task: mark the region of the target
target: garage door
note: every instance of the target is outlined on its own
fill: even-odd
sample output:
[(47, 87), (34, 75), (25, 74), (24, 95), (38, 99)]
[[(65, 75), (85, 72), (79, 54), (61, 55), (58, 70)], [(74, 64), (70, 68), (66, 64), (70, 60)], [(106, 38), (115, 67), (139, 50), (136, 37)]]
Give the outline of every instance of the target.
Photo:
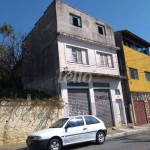
[(134, 111), (136, 119), (136, 124), (137, 126), (145, 124), (147, 124), (147, 117), (145, 107), (144, 101), (135, 101), (133, 102), (134, 108), (135, 113)]
[(103, 90), (97, 89), (99, 90), (94, 90), (95, 97), (96, 109), (97, 117), (101, 119), (103, 122), (104, 120), (105, 125), (108, 127), (113, 126), (113, 123), (112, 114), (110, 101), (109, 90)]
[(69, 89), (68, 91), (68, 95), (69, 111), (69, 116), (84, 115), (89, 115), (90, 113), (89, 97), (88, 90), (78, 89), (80, 90), (72, 89), (74, 90)]

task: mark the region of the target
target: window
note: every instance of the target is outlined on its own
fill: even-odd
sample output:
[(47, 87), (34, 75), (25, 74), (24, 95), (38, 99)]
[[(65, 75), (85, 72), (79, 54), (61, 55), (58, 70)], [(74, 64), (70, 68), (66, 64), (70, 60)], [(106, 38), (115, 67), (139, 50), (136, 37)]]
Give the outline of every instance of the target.
[(97, 27), (97, 32), (102, 35), (106, 35), (105, 31), (105, 27), (103, 25), (97, 24), (96, 23)]
[(132, 42), (131, 40), (124, 38), (123, 37), (123, 41), (124, 45), (129, 47), (139, 52), (149, 55), (149, 51), (148, 48), (135, 43), (136, 42)]
[(108, 54), (100, 53), (98, 52), (96, 55), (97, 62), (97, 66), (102, 67), (106, 67), (113, 68), (114, 67), (113, 64), (112, 55)]
[(96, 123), (100, 123), (97, 119), (91, 116), (85, 116), (84, 119), (85, 117), (85, 121), (87, 125), (96, 124)]
[(81, 17), (75, 16), (77, 15), (70, 14), (70, 24), (78, 27), (82, 27), (81, 22)]
[(83, 118), (81, 117), (77, 117), (72, 119), (67, 123), (72, 127), (83, 126), (84, 125)]
[(63, 127), (63, 125), (67, 122), (68, 118), (62, 118), (64, 119), (60, 119), (53, 124), (52, 124), (50, 128), (59, 128)]
[(130, 77), (133, 79), (138, 79), (138, 74), (137, 69), (131, 68), (129, 68), (130, 73)]
[(116, 95), (120, 95), (120, 90), (119, 89), (115, 89), (115, 93)]
[(145, 77), (147, 81), (150, 81), (150, 72), (145, 72)]
[(125, 38), (123, 38), (124, 45), (125, 45), (131, 48), (135, 49), (135, 46), (133, 42)]
[(66, 52), (67, 62), (75, 63), (82, 64), (88, 64), (87, 57), (87, 51), (85, 50), (73, 47), (71, 47), (67, 46), (66, 48)]

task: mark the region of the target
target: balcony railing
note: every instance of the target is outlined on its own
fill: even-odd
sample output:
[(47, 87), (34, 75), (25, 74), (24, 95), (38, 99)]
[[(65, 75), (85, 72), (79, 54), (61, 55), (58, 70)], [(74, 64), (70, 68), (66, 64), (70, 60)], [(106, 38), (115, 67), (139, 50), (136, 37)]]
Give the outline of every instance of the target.
[(129, 47), (139, 52), (143, 53), (147, 55), (150, 55), (148, 47), (145, 47), (138, 44), (126, 38), (123, 38), (123, 41), (124, 45)]

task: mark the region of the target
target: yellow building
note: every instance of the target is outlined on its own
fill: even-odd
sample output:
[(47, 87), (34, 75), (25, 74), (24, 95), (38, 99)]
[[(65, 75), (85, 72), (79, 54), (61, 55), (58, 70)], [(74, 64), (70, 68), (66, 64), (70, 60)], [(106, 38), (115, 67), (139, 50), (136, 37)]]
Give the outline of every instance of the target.
[(131, 32), (127, 30), (123, 30), (115, 32), (115, 35), (116, 45), (121, 48), (118, 52), (118, 60), (119, 64), (120, 72), (121, 75), (125, 75), (127, 78), (124, 80), (122, 80), (122, 86), (124, 97), (128, 122), (132, 122), (136, 124), (136, 125), (140, 125), (148, 123), (150, 123), (150, 50), (149, 52), (150, 43), (139, 37)]

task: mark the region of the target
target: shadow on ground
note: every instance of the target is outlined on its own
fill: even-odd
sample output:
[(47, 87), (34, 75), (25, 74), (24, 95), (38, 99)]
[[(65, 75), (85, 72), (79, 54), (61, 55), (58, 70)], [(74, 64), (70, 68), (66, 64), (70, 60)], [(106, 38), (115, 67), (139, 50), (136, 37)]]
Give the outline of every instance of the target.
[(26, 148), (15, 149), (18, 150), (31, 150), (29, 148), (25, 147)]
[[(150, 143), (150, 139), (141, 139), (141, 135), (137, 134), (133, 134), (135, 135), (129, 135), (122, 137), (111, 139), (111, 141), (115, 140), (115, 141), (119, 140), (117, 141), (122, 141), (122, 143), (148, 143), (146, 142)], [(148, 135), (146, 136), (150, 137), (150, 133), (148, 132), (143, 132), (143, 135)]]
[(62, 150), (73, 150), (71, 149), (75, 150), (81, 148), (85, 148), (86, 150), (87, 147), (96, 145), (96, 143), (94, 142), (86, 142), (88, 143), (84, 143), (72, 145), (64, 147)]
[[(62, 150), (75, 150), (80, 148), (84, 148), (85, 149), (90, 146), (93, 146), (98, 145), (94, 142), (85, 142), (87, 143), (76, 144), (68, 146), (63, 147)], [(30, 149), (26, 147), (27, 148), (16, 149), (19, 150), (30, 150)]]

